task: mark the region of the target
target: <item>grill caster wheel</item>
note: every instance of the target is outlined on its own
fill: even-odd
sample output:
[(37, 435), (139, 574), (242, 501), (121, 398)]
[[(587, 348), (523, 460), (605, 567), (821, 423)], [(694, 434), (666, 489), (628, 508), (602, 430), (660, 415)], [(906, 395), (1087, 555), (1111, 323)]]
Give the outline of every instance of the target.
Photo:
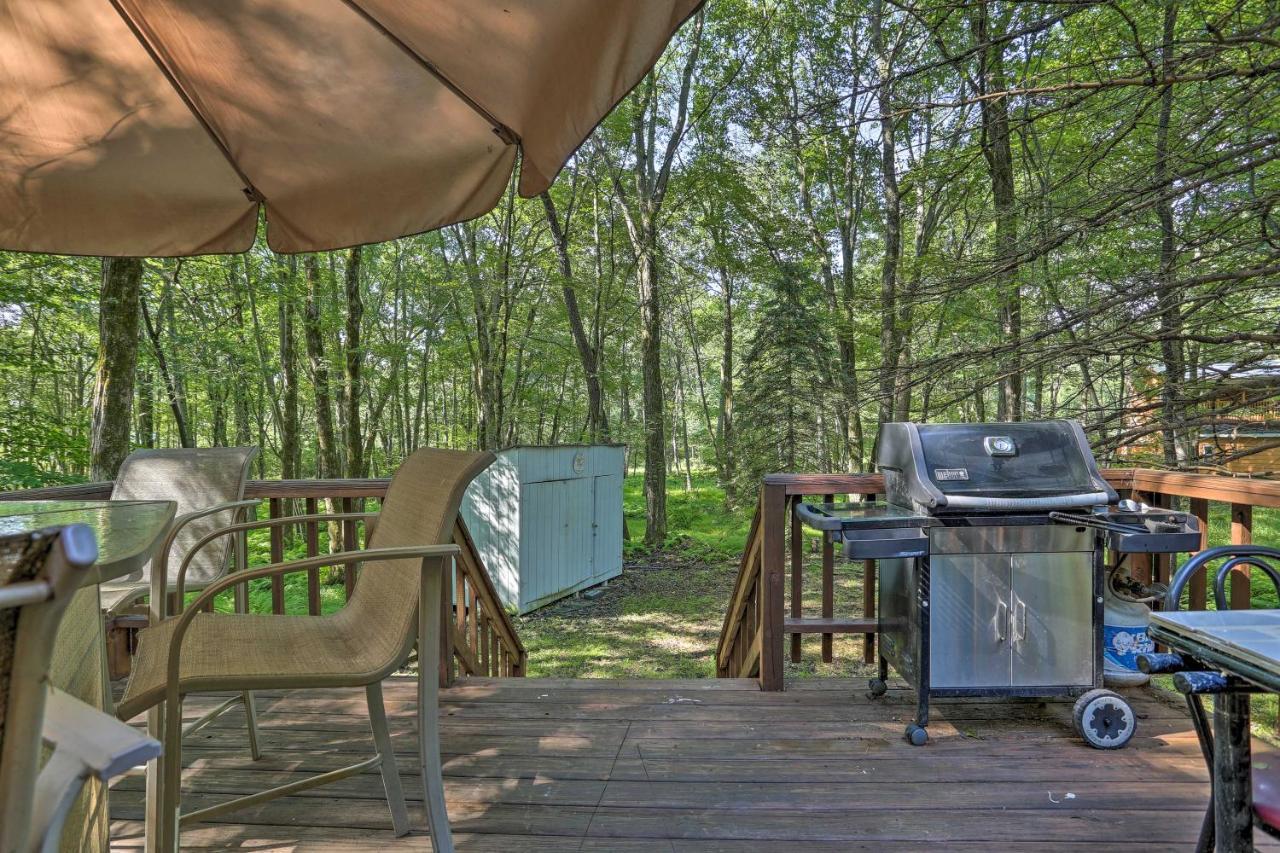
[(914, 746), (922, 746), (926, 744), (928, 740), (928, 734), (925, 728), (914, 724), (910, 724), (906, 727), (905, 736), (906, 740)]
[(870, 679), (868, 683), (869, 698), (877, 698), (886, 694), (887, 690), (887, 683), (879, 677)]
[(1073, 721), (1077, 733), (1093, 748), (1107, 750), (1122, 748), (1130, 741), (1136, 730), (1136, 716), (1128, 702), (1113, 691), (1102, 689), (1094, 689), (1080, 696), (1075, 703), (1073, 711)]

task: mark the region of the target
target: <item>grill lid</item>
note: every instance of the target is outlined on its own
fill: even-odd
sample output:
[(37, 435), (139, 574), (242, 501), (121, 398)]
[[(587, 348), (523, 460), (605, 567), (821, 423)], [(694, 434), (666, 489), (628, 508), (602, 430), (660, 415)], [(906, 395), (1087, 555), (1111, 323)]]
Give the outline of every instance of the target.
[(1101, 476), (1079, 423), (1063, 420), (1039, 422), (980, 424), (935, 424), (889, 423), (882, 425), (876, 463), (884, 474), (889, 502), (936, 512), (957, 511), (1026, 511), (1090, 506), (1114, 502), (1118, 497)]

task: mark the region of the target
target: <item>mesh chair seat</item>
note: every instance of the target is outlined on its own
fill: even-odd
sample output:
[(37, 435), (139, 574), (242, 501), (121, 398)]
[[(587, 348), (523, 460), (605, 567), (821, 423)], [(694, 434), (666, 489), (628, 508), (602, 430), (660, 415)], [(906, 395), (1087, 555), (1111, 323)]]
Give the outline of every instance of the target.
[[(384, 632), (352, 630), (349, 610), (329, 616), (201, 613), (194, 617), (185, 637), (180, 662), (180, 689), (181, 693), (324, 687), (362, 686), (386, 676), (387, 660), (393, 656), (404, 635), (393, 637)], [(170, 619), (140, 632), (130, 680), (115, 712), (125, 720), (164, 700), (168, 671), (168, 656), (177, 619)]]

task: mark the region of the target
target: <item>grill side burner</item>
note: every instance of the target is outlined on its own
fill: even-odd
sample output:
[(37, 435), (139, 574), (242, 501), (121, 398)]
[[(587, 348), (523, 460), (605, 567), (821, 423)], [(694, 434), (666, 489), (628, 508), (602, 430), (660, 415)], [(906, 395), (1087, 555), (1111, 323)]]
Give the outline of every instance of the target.
[(1123, 512), (1107, 510), (1119, 497), (1101, 475), (1079, 424), (1069, 421), (1007, 424), (939, 424), (887, 423), (881, 427), (876, 461), (884, 476), (887, 504), (798, 504), (800, 520), (841, 540), (846, 558), (879, 560), (880, 673), (871, 685), (873, 694), (883, 693), (890, 665), (918, 692), (917, 716), (906, 735), (915, 745), (926, 743), (930, 697), (991, 696), (1020, 697), (1080, 696), (1075, 715), (1077, 728), (1090, 744), (1104, 749), (1122, 747), (1135, 731), (1136, 719), (1123, 699), (1103, 688), (1104, 551), (1166, 553), (1199, 547), (1199, 522), (1188, 514), (1126, 506)]

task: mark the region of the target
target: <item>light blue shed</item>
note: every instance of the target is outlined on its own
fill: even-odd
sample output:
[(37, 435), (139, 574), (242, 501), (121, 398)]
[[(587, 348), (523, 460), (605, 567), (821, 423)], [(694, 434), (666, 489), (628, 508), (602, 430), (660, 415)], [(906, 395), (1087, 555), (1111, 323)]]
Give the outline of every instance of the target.
[(622, 488), (624, 469), (623, 447), (619, 445), (566, 445), (562, 446), (517, 446), (497, 453), (497, 461), (471, 483), (463, 501), (462, 514), (504, 605), (523, 614), (580, 590), (599, 584), (621, 574), (623, 530)]

